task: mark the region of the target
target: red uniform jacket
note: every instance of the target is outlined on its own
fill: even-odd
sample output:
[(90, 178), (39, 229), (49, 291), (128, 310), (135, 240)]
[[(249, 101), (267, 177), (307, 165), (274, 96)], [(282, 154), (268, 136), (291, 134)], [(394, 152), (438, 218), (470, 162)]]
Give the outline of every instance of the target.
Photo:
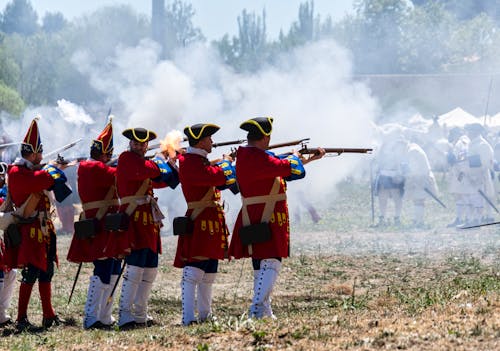
[[(80, 162), (78, 169), (78, 191), (82, 204), (104, 200), (110, 188), (115, 185), (116, 167), (111, 167), (100, 161), (92, 160)], [(104, 224), (105, 216), (103, 216), (99, 222), (95, 237), (86, 239), (78, 239), (74, 235), (69, 249), (67, 257), (69, 261), (78, 263), (83, 262), (91, 262), (100, 258), (113, 257), (118, 257), (127, 253), (125, 250), (114, 252), (117, 248), (114, 244), (114, 240), (110, 238), (113, 234), (104, 230)], [(84, 211), (86, 219), (91, 219), (95, 217), (99, 209), (95, 208)], [(107, 209), (106, 213), (111, 212), (116, 212), (117, 206), (112, 206)], [(111, 198), (116, 201), (116, 190)], [(108, 248), (108, 243), (112, 246)], [(106, 254), (103, 253), (106, 248)]]
[(7, 265), (12, 268), (21, 268), (29, 264), (31, 264), (43, 271), (47, 271), (47, 257), (49, 246), (52, 240), (56, 240), (54, 226), (49, 216), (51, 207), (49, 197), (42, 191), (50, 189), (54, 183), (53, 178), (45, 171), (34, 171), (24, 166), (12, 165), (8, 169), (9, 189), (14, 204), (19, 207), (27, 200), (30, 194), (35, 193), (41, 193), (42, 195), (37, 207), (37, 211), (47, 213), (46, 226), (45, 234), (42, 230), (40, 221), (37, 219), (32, 223), (19, 225), (22, 239), (21, 244), (18, 248), (7, 250), (6, 255)]
[[(275, 178), (279, 177), (280, 182), (279, 193), (286, 193), (286, 186), (283, 178), (291, 175), (291, 166), (288, 160), (282, 160), (268, 154), (263, 150), (253, 147), (239, 147), (237, 152), (236, 171), (237, 180), (242, 197), (250, 197), (266, 195), (270, 194)], [(272, 233), (272, 239), (269, 241), (252, 245), (252, 254), (250, 255), (248, 251), (248, 246), (243, 246), (240, 241), (239, 230), (243, 226), (242, 219), (242, 213), (240, 209), (231, 240), (229, 251), (230, 256), (235, 258), (250, 257), (261, 259), (275, 257), (288, 257), (289, 253), (289, 226), (288, 209), (286, 200), (277, 201), (269, 222)], [(264, 204), (258, 203), (247, 207), (251, 225), (261, 223), (264, 209)]]
[[(135, 195), (145, 180), (150, 181), (146, 195), (153, 196), (153, 187), (150, 179), (159, 177), (161, 173), (157, 165), (152, 161), (148, 160), (133, 152), (125, 151), (119, 156), (116, 176), (117, 180), (117, 188), (119, 197), (122, 198)], [(135, 211), (130, 215), (129, 222), (129, 228), (127, 233), (121, 233), (121, 240), (128, 240), (128, 243), (132, 250), (137, 250), (147, 248), (151, 249), (154, 253), (161, 253), (160, 225), (153, 221), (151, 205), (147, 203), (136, 207)], [(120, 211), (125, 212), (128, 206), (127, 204), (122, 204)]]
[[(179, 236), (174, 266), (182, 269), (186, 263), (209, 259), (223, 259), (226, 255), (228, 244), (228, 230), (225, 221), (223, 208), (218, 203), (220, 199), (220, 191), (214, 186), (224, 185), (226, 180), (223, 169), (217, 166), (211, 166), (209, 161), (203, 156), (191, 153), (188, 153), (179, 158), (179, 176), (182, 187), (183, 193), (187, 203), (199, 201), (206, 195), (208, 191), (212, 191), (213, 195), (206, 201), (213, 202), (218, 202), (216, 206), (203, 208), (201, 212), (194, 218), (194, 230), (192, 234)], [(188, 208), (185, 216), (192, 216), (194, 209)]]

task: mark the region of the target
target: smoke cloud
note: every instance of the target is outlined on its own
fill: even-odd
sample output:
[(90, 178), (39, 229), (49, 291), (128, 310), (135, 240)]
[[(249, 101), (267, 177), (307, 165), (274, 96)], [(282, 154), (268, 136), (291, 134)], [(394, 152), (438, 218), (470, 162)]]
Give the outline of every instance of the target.
[[(172, 61), (159, 61), (159, 48), (149, 40), (144, 40), (138, 47), (117, 49), (115, 57), (110, 58), (106, 65), (81, 65), (81, 72), (87, 74), (95, 89), (106, 95), (107, 100), (123, 107), (116, 119), (128, 127), (140, 126), (151, 129), (163, 136), (172, 129), (182, 129), (189, 124), (207, 122), (219, 124), (222, 128), (214, 137), (215, 141), (222, 141), (245, 138), (245, 133), (237, 127), (245, 120), (259, 116), (273, 116), (275, 120), (272, 142), (277, 143), (310, 137), (310, 147), (371, 147), (372, 133), (371, 122), (377, 113), (378, 107), (366, 86), (351, 79), (352, 64), (349, 53), (332, 41), (317, 42), (282, 56), (277, 65), (267, 67), (255, 74), (237, 74), (222, 64), (214, 51), (202, 45), (190, 47), (179, 51)], [(306, 186), (312, 195), (322, 193), (351, 172), (358, 161), (367, 156), (359, 155), (355, 157), (346, 155), (336, 159), (327, 159), (308, 165), (309, 179)], [(74, 56), (74, 62), (78, 64), (82, 58), (88, 59), (89, 55), (81, 53)], [(276, 152), (287, 152), (292, 149), (276, 150)], [(219, 150), (215, 150), (213, 157), (218, 157)]]

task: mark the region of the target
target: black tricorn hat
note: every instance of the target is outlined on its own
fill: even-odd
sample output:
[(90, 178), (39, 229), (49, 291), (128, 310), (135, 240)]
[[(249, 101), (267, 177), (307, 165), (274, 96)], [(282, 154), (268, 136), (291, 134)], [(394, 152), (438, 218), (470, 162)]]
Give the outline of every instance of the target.
[(138, 142), (147, 142), (152, 140), (156, 138), (158, 136), (154, 132), (147, 130), (143, 128), (131, 128), (123, 131), (122, 134), (123, 135), (127, 138)]
[(268, 136), (272, 133), (272, 129), (273, 117), (257, 117), (248, 120), (244, 122), (240, 125), (240, 128), (247, 131), (249, 136), (254, 136), (259, 137), (264, 136)]
[(201, 124), (197, 124), (190, 126), (188, 126), (184, 128), (184, 133), (188, 138), (189, 140), (193, 141), (197, 141), (205, 137), (210, 136), (217, 132), (220, 128), (219, 126), (213, 124), (209, 124), (199, 123)]

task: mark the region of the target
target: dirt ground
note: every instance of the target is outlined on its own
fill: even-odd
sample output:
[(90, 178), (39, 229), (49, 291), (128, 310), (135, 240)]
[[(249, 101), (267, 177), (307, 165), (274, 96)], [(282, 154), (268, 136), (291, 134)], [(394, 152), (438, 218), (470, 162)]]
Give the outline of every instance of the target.
[[(325, 194), (331, 201), (318, 207), (319, 220), (297, 201), (291, 203), (291, 256), (285, 260), (273, 295), (273, 309), (278, 320), (253, 320), (246, 318), (252, 295), (253, 272), (249, 260), (225, 261), (220, 263), (218, 276), (214, 288), (214, 320), (188, 327), (181, 327), (180, 270), (172, 267), (176, 241), (165, 226), (159, 273), (154, 285), (149, 306), (156, 325), (135, 330), (87, 331), (82, 330), (83, 311), (92, 264), (84, 264), (70, 305), (68, 300), (77, 265), (68, 263), (65, 258), (71, 237), (67, 235), (58, 237), (60, 265), (53, 280), (53, 299), (57, 313), (66, 320), (65, 325), (38, 333), (17, 333), (13, 327), (0, 328), (0, 350), (309, 350), (500, 350), (500, 225), (471, 230), (461, 230), (445, 226), (453, 220), (453, 212), (430, 201), (426, 207), (427, 229), (415, 229), (410, 226), (411, 205), (404, 203), (402, 226), (373, 227), (369, 209), (370, 199), (367, 184), (347, 180), (330, 194)], [(29, 319), (39, 326), (42, 317), (38, 291), (34, 289), (29, 310)], [(11, 307), (11, 315), (16, 316), (17, 292)], [(442, 200), (451, 207), (452, 199), (443, 195)], [(114, 304), (116, 316), (119, 303), (115, 298)], [(230, 213), (237, 209), (233, 203)]]
[[(295, 232), (292, 236), (291, 258), (285, 260), (274, 294), (273, 308), (278, 320), (248, 320), (247, 313), (251, 298), (251, 269), (249, 260), (222, 262), (214, 289), (214, 321), (188, 327), (180, 327), (180, 270), (171, 267), (176, 239), (170, 235), (163, 238), (165, 253), (161, 256), (160, 269), (151, 297), (150, 312), (157, 323), (152, 327), (127, 331), (83, 331), (81, 327), (88, 280), (92, 265), (84, 265), (71, 304), (67, 303), (71, 285), (77, 266), (64, 260), (70, 236), (59, 237), (60, 268), (54, 279), (54, 303), (59, 314), (66, 319), (67, 324), (45, 332), (16, 334), (13, 328), (3, 328), (0, 349), (21, 350), (39, 349), (78, 350), (327, 350), (339, 349), (356, 350), (400, 349), (417, 350), (500, 350), (500, 231), (493, 227), (479, 230), (460, 231), (453, 229), (418, 231), (369, 228), (365, 231), (344, 233), (336, 231)], [(29, 318), (35, 323), (41, 323), (41, 312), (37, 293), (34, 289)], [(16, 310), (17, 298), (13, 298), (12, 313)]]

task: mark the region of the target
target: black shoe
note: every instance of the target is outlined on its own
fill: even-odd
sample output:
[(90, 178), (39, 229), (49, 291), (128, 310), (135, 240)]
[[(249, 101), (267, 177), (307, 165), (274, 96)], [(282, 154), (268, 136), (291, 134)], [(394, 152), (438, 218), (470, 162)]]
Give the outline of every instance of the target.
[(135, 322), (135, 327), (138, 328), (143, 328), (150, 327), (156, 325), (156, 323), (152, 318), (148, 318), (145, 322)]
[(96, 329), (105, 330), (114, 330), (116, 325), (116, 323), (108, 324), (101, 323), (102, 326), (99, 328)]
[(0, 324), (0, 328), (2, 328), (13, 324), (13, 322), (10, 318), (5, 321), (1, 323)]
[(53, 326), (59, 326), (65, 323), (64, 320), (60, 319), (56, 314), (54, 317), (48, 318), (43, 318), (42, 323), (42, 327), (45, 329), (51, 328)]
[(87, 328), (84, 329), (104, 329), (105, 327), (105, 325), (101, 322), (99, 321), (97, 321), (91, 325)]
[(35, 332), (40, 330), (40, 328), (36, 327), (32, 324), (31, 324), (27, 318), (28, 317), (24, 317), (17, 321), (16, 320), (15, 328), (16, 328), (18, 332)]
[(126, 323), (120, 326), (119, 327), (120, 330), (129, 330), (137, 328), (140, 325), (135, 322), (136, 321), (133, 321)]

